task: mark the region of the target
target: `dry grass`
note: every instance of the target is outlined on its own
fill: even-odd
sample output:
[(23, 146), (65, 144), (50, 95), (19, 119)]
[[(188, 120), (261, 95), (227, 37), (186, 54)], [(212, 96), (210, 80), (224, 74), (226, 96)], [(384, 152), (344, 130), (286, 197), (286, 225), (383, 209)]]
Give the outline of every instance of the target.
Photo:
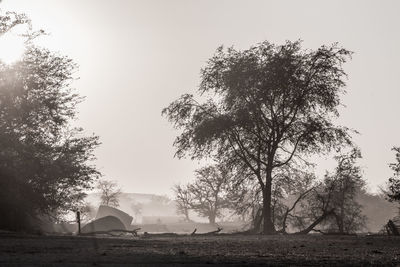
[(99, 237), (47, 236), (31, 236), (3, 233), (0, 237), (0, 265), (36, 265), (40, 264), (61, 266), (98, 265), (102, 266), (141, 265), (151, 266), (193, 264), (199, 266), (212, 264), (236, 266), (250, 265), (293, 266), (319, 266), (323, 265), (336, 266), (395, 266), (400, 264), (400, 238), (384, 236), (324, 236), (318, 235), (296, 236), (245, 236), (179, 237), (152, 237), (148, 238), (140, 237), (113, 238)]

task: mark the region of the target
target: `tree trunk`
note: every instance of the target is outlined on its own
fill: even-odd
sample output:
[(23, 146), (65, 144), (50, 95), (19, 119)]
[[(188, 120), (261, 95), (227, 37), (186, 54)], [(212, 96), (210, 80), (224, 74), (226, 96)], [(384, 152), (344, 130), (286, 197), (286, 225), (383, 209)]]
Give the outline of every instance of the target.
[(253, 231), (255, 233), (260, 233), (261, 231), (261, 226), (263, 218), (262, 211), (263, 213), (262, 208), (258, 208), (256, 213), (254, 217), (253, 226), (252, 232)]
[(187, 210), (185, 210), (184, 215), (185, 215), (185, 219), (187, 222), (191, 222), (191, 220), (189, 216), (189, 211)]
[(342, 183), (342, 193), (340, 201), (340, 212), (338, 216), (336, 213), (336, 219), (339, 233), (343, 234), (344, 232), (344, 214), (345, 208), (344, 210), (345, 192), (344, 187), (345, 189), (345, 187)]
[(272, 194), (272, 178), (271, 171), (267, 171), (267, 174), (265, 186), (263, 192), (263, 220), (263, 234), (274, 234), (276, 233), (274, 225), (272, 221), (272, 212), (271, 208)]
[(209, 215), (208, 219), (209, 217), (209, 224), (215, 225), (215, 222), (216, 218), (215, 214), (210, 214), (212, 215)]

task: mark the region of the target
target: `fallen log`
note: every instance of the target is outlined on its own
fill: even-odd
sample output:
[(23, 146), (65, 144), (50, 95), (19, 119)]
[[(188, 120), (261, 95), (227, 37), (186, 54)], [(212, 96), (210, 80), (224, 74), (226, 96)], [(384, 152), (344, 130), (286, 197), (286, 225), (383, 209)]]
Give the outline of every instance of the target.
[(210, 236), (218, 234), (223, 228), (218, 227), (217, 230), (209, 232), (203, 233), (195, 234), (196, 231), (195, 231), (190, 235), (195, 236)]
[(138, 236), (138, 234), (137, 232), (142, 228), (136, 228), (138, 229), (130, 230), (114, 229), (106, 231), (97, 231), (86, 233), (82, 233), (78, 235), (83, 236), (90, 236), (94, 235), (103, 234), (114, 236), (121, 236), (121, 234), (117, 235), (113, 234), (114, 233), (129, 233), (133, 235), (134, 236)]
[(144, 232), (144, 237), (166, 237), (191, 236), (210, 236), (218, 234), (223, 228), (218, 227), (217, 230), (209, 232), (203, 233), (195, 233), (197, 232), (197, 228), (195, 228), (193, 232), (190, 234), (186, 234), (168, 233), (152, 233)]
[(146, 237), (172, 237), (183, 236), (186, 234), (180, 234), (182, 235), (175, 233), (152, 233), (144, 232), (143, 236)]

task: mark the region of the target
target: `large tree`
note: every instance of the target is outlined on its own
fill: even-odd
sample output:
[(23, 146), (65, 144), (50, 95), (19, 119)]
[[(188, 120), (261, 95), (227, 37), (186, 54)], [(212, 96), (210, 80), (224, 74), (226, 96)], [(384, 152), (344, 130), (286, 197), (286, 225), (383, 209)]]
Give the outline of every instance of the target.
[(214, 157), (218, 159), (245, 165), (256, 178), (263, 197), (263, 233), (270, 234), (275, 232), (272, 216), (272, 184), (276, 170), (297, 160), (300, 156), (323, 151), (350, 142), (347, 128), (336, 126), (332, 120), (339, 115), (337, 108), (340, 104), (340, 97), (343, 92), (345, 73), (341, 65), (349, 58), (351, 53), (335, 44), (321, 47), (315, 50), (302, 50), (300, 41), (288, 41), (282, 45), (274, 45), (266, 41), (241, 52), (233, 48), (225, 49), (221, 46), (201, 71), (201, 84), (198, 92), (205, 101), (201, 102), (196, 100), (193, 95), (184, 95), (164, 109), (163, 113), (181, 132), (174, 142), (177, 157), (189, 155), (194, 158)]
[(94, 159), (93, 151), (99, 143), (97, 136), (84, 136), (81, 128), (73, 128), (70, 123), (76, 116), (76, 105), (82, 100), (70, 87), (76, 66), (70, 59), (43, 48), (36, 47), (31, 41), (41, 33), (29, 31), (30, 20), (25, 16), (14, 13), (0, 14), (0, 35), (12, 30), (19, 25), (27, 25), (27, 33), (19, 37), (25, 40), (26, 48), (23, 57), (18, 61), (10, 65), (0, 61), (0, 200), (1, 228), (16, 229), (28, 228), (32, 219), (49, 215), (54, 218), (58, 218), (68, 210), (74, 210), (79, 202), (82, 202), (86, 190), (91, 189), (91, 183), (99, 174), (95, 167), (89, 162)]

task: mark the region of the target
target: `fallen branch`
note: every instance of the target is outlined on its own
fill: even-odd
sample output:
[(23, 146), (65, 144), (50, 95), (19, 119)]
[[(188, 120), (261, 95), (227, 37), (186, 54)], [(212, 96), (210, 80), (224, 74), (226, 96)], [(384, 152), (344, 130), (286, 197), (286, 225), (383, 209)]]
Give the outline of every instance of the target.
[(138, 236), (137, 231), (138, 231), (142, 228), (138, 228), (133, 230), (128, 230), (116, 229), (105, 231), (97, 231), (86, 233), (82, 233), (79, 235), (84, 236), (88, 236), (100, 234), (105, 234), (113, 236), (119, 236), (121, 235), (116, 235), (111, 233), (129, 233), (135, 236)]
[(223, 228), (218, 227), (218, 229), (217, 230), (205, 233), (203, 233), (195, 234), (196, 231), (195, 231), (190, 235), (194, 236), (196, 235), (197, 236), (210, 236), (218, 234)]
[(184, 236), (176, 233), (152, 233), (144, 232), (143, 236), (146, 237), (171, 237)]

